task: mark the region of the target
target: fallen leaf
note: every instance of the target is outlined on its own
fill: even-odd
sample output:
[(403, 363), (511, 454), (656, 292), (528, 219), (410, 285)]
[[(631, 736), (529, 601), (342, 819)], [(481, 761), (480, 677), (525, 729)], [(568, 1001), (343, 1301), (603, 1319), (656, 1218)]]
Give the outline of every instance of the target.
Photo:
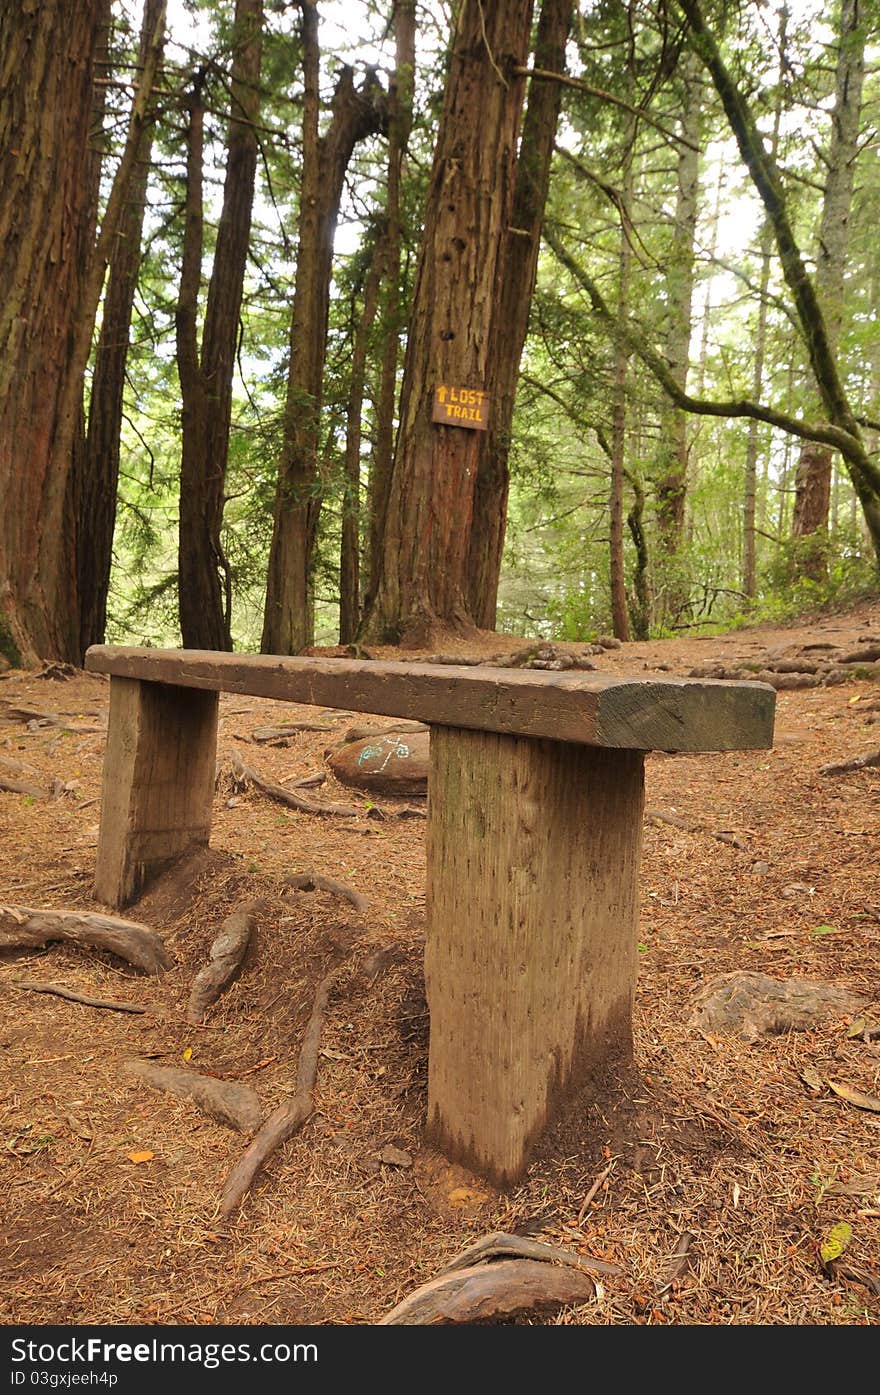
[(854, 1020), (847, 1033), (847, 1038), (851, 1038), (860, 1037), (865, 1030), (867, 1025), (865, 1017), (861, 1017)]
[(847, 1222), (840, 1222), (831, 1227), (820, 1247), (820, 1254), (823, 1264), (829, 1264), (840, 1257), (852, 1239), (852, 1228)]
[(811, 932), (814, 936), (825, 936), (839, 933), (838, 928), (828, 925), (822, 925), (813, 928)]
[(800, 1079), (813, 1091), (821, 1091), (824, 1087), (825, 1082), (822, 1077), (814, 1070), (808, 1066), (801, 1071)]
[(187, 1062), (192, 1059), (193, 1053), (193, 1049), (190, 1047), (186, 1047), (182, 1054), (182, 1059)]
[(137, 1164), (147, 1162), (154, 1158), (154, 1153), (150, 1150), (140, 1150), (128, 1154), (127, 1156), (130, 1161)]
[(880, 1098), (867, 1094), (848, 1084), (828, 1081), (828, 1085), (834, 1093), (856, 1107), (865, 1110), (880, 1113)]

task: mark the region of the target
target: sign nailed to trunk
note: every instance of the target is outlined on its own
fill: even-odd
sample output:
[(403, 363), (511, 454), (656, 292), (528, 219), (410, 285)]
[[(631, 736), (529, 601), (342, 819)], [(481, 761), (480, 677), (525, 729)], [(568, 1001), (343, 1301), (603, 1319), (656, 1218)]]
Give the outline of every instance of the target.
[(487, 430), (488, 420), (489, 397), (484, 391), (465, 387), (441, 385), (435, 388), (432, 421), (436, 423), (463, 427), (474, 430)]

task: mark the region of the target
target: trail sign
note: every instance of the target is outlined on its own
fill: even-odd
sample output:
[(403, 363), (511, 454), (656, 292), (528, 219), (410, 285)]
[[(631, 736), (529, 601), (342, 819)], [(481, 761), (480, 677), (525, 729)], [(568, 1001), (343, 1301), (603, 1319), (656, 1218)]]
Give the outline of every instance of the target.
[(482, 390), (455, 386), (442, 385), (435, 388), (432, 419), (435, 423), (485, 431), (488, 427), (489, 396)]

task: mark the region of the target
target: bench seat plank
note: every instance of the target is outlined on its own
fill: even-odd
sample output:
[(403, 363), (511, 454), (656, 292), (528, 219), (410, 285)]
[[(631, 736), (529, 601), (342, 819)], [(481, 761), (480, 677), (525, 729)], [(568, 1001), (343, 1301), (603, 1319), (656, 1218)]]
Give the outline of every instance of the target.
[(89, 671), (188, 688), (200, 688), (413, 719), (431, 724), (609, 748), (692, 752), (766, 748), (772, 746), (775, 691), (763, 683), (693, 679), (621, 677), (605, 674), (478, 668), (396, 662), (226, 654), (208, 651), (93, 646), (87, 651), (85, 665)]

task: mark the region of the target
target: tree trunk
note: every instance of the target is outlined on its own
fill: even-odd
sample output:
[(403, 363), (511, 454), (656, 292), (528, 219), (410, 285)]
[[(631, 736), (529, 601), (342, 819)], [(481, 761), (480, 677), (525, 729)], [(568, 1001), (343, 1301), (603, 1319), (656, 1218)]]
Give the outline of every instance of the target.
[[(486, 385), (493, 406), (488, 430), (478, 438), (478, 456), (468, 568), (470, 610), (477, 625), (490, 630), (495, 628), (498, 590), (506, 525), (509, 484), (509, 457), (519, 365), (527, 332), (562, 92), (560, 83), (532, 79), (524, 115), (510, 225), (505, 234), (498, 275), (497, 306), (493, 320), (493, 342), (488, 361), (489, 375)], [(566, 45), (572, 21), (573, 0), (543, 0), (536, 33), (534, 67), (564, 74)]]
[(0, 650), (12, 663), (34, 664), (40, 656), (72, 656), (79, 641), (70, 632), (66, 592), (73, 590), (73, 577), (60, 578), (45, 555), (43, 532), (47, 498), (65, 497), (75, 422), (65, 423), (62, 413), (71, 353), (70, 323), (82, 293), (95, 229), (91, 182), (94, 60), (102, 34), (106, 33), (109, 0), (86, 0), (72, 9), (60, 0), (47, 0), (38, 6), (6, 5), (0, 7), (0, 144), (4, 168), (0, 186), (0, 468)]
[(282, 449), (278, 473), (262, 642), (263, 653), (294, 654), (311, 644), (313, 638), (312, 563), (323, 490), (318, 457), (318, 440), (329, 308), (333, 245), (345, 173), (356, 143), (380, 129), (386, 117), (384, 94), (371, 71), (360, 89), (355, 88), (351, 70), (344, 66), (337, 80), (330, 124), (324, 135), (319, 137), (319, 77), (318, 16), (314, 0), (302, 0), (304, 71), (303, 125), (299, 236)]
[(125, 146), (111, 187), (99, 237), (94, 241), (90, 138), (95, 53), (107, 23), (107, 0), (86, 0), (72, 8), (58, 0), (35, 5), (0, 6), (0, 89), (5, 94), (0, 119), (0, 146), (7, 166), (0, 184), (0, 420), (0, 493), (5, 505), (0, 523), (0, 647), (14, 662), (32, 663), (41, 656), (79, 660), (79, 628), (69, 491), (74, 445), (82, 411), (82, 386), (99, 299), (156, 73), (164, 19), (164, 6), (135, 93)]
[(371, 603), (377, 589), (382, 536), (388, 499), (395, 437), (395, 413), (398, 391), (399, 342), (402, 325), (401, 300), (401, 253), (403, 238), (403, 214), (401, 192), (405, 158), (412, 122), (415, 58), (415, 0), (396, 0), (393, 17), (396, 40), (395, 71), (389, 84), (388, 103), (389, 125), (387, 175), (384, 291), (382, 313), (382, 350), (375, 433), (370, 475), (369, 576), (366, 603)]
[[(90, 645), (104, 641), (116, 511), (124, 387), (131, 317), (141, 258), (141, 243), (153, 134), (152, 124), (142, 129), (116, 238), (111, 255), (89, 402), (87, 431), (81, 456), (74, 462), (73, 505), (78, 522), (75, 531), (77, 591), (81, 657)], [(160, 63), (165, 31), (160, 21), (166, 0), (145, 0), (137, 66), (144, 66), (153, 34), (160, 33), (159, 59)]]
[[(618, 339), (614, 345), (612, 392), (611, 464), (609, 552), (610, 590), (613, 635), (624, 642), (630, 638), (626, 591), (623, 540), (625, 456), (626, 452), (627, 396), (630, 354), (622, 340)], [(621, 228), (618, 264), (618, 285), (617, 314), (621, 322), (628, 318), (632, 267), (632, 248), (630, 227), (634, 186), (633, 157), (634, 121), (630, 118), (625, 135), (624, 164), (621, 183)]]
[[(865, 62), (866, 29), (864, 0), (842, 0), (835, 94), (815, 279), (816, 293), (823, 308), (832, 353), (837, 351), (841, 334), (855, 168), (859, 147), (859, 131)], [(832, 472), (832, 449), (820, 443), (807, 442), (802, 446), (798, 463), (792, 535), (795, 539), (827, 531)], [(819, 544), (801, 559), (804, 570), (819, 581), (827, 574), (827, 549)]]
[[(746, 451), (743, 510), (743, 537), (742, 588), (746, 597), (753, 601), (757, 592), (756, 563), (756, 514), (757, 466), (759, 447), (759, 423), (754, 419), (749, 424)], [(752, 381), (752, 396), (755, 401), (761, 401), (764, 387), (764, 362), (766, 347), (768, 315), (767, 295), (770, 279), (773, 232), (769, 220), (765, 219), (760, 238), (761, 268), (759, 291), (758, 321), (756, 329)], [(788, 13), (784, 5), (779, 14), (779, 48), (780, 56), (772, 133), (770, 139), (770, 153), (773, 160), (777, 159), (782, 113), (784, 71), (783, 58), (786, 50)]]
[[(699, 143), (701, 120), (700, 65), (696, 56), (688, 51), (682, 62), (684, 93), (680, 134), (687, 144), (680, 144), (677, 165), (677, 190), (672, 242), (666, 272), (666, 305), (667, 323), (665, 356), (674, 379), (683, 391), (686, 387), (689, 363), (694, 275), (694, 246), (699, 196)], [(677, 554), (681, 546), (684, 526), (688, 461), (687, 415), (666, 399), (660, 413), (660, 447), (655, 479), (659, 538), (662, 549), (669, 555)]]
[(339, 642), (346, 645), (354, 640), (360, 619), (360, 486), (362, 429), (361, 424), (364, 396), (365, 370), (369, 337), (377, 312), (380, 280), (385, 268), (385, 241), (380, 237), (373, 253), (364, 283), (362, 310), (353, 338), (345, 449), (340, 558)]
[(500, 248), (510, 220), (524, 80), (516, 73), (528, 51), (532, 0), (486, 0), (461, 6), (451, 55), (424, 226), (404, 372), (400, 425), (382, 546), (379, 588), (362, 633), (384, 641), (422, 642), (434, 627), (469, 627), (473, 624), (468, 569), (480, 432), (431, 422), (434, 393), (439, 386), (483, 392), (489, 377)]
[(252, 212), (257, 154), (255, 123), (258, 115), (264, 0), (237, 0), (234, 19), (229, 128), (223, 204), (218, 230), (201, 343), (198, 350), (197, 321), (203, 247), (202, 181), (203, 116), (199, 78), (194, 89), (189, 133), (183, 265), (177, 314), (178, 364), (183, 408), (178, 561), (179, 613), (184, 647), (220, 650), (231, 650), (231, 580), (221, 541), (236, 346)]

